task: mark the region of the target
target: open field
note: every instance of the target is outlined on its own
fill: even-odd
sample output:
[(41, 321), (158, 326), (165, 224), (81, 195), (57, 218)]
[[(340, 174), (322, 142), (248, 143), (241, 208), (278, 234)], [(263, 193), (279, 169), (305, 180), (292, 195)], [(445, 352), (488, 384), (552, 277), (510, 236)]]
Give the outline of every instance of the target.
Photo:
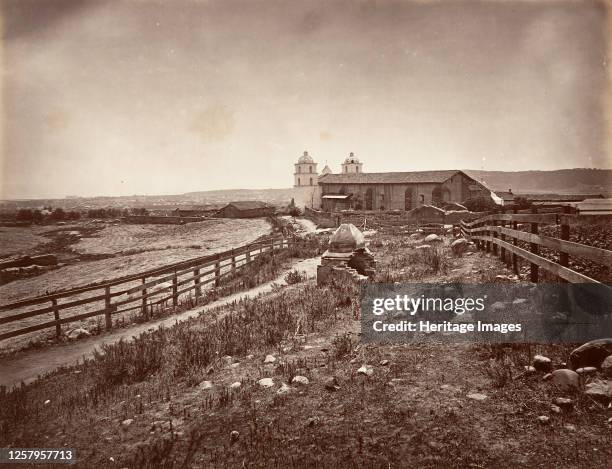
[[(557, 367), (568, 359), (569, 346), (527, 346), (495, 347), (471, 345), (367, 345), (359, 343), (359, 298), (356, 284), (341, 282), (317, 288), (310, 279), (276, 289), (262, 296), (219, 307), (173, 327), (146, 332), (133, 342), (112, 344), (83, 365), (60, 370), (31, 384), (5, 393), (0, 414), (0, 446), (28, 447), (44, 441), (46, 446), (76, 447), (79, 467), (452, 467), (608, 467), (612, 454), (611, 437), (605, 407), (580, 393), (562, 392), (538, 373), (526, 374), (524, 368), (536, 353), (546, 353)], [(493, 282), (498, 274), (511, 274), (495, 257), (471, 250), (461, 258), (451, 255), (446, 241), (430, 258), (417, 252), (418, 241), (409, 239), (404, 233), (371, 233), (370, 243), (378, 261), (376, 281)], [(551, 411), (551, 401), (557, 397), (572, 397), (574, 404), (570, 410)], [(356, 371), (363, 365), (369, 365), (373, 373), (364, 376)], [(261, 378), (271, 378), (271, 387), (259, 384)], [(537, 419), (544, 414), (551, 419), (544, 425)], [(267, 354), (275, 358), (264, 364)]]
[[(248, 220), (222, 219), (182, 225), (103, 225), (91, 234), (92, 238), (74, 238), (68, 247), (63, 246), (59, 256), (71, 258), (67, 265), (36, 276), (14, 281), (0, 286), (0, 296), (4, 304), (58, 290), (76, 287), (144, 271), (172, 263), (219, 252), (246, 244), (270, 232), (270, 226), (264, 219)], [(48, 335), (44, 331), (21, 336), (1, 342), (0, 347), (4, 350), (15, 350), (25, 345), (34, 338)], [(21, 328), (54, 318), (51, 314), (32, 317), (20, 324)], [(89, 229), (91, 225), (77, 224), (69, 227), (61, 227), (71, 231)], [(96, 304), (84, 306), (80, 312), (87, 312), (89, 308), (96, 308)], [(7, 311), (0, 315), (14, 314)], [(78, 324), (70, 324), (71, 329)], [(29, 250), (21, 253), (28, 254)]]

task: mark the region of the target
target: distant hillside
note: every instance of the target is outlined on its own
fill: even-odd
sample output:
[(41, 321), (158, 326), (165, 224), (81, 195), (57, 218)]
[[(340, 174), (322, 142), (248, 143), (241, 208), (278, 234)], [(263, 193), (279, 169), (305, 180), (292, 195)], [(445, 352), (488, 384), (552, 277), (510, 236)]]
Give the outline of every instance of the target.
[(463, 170), (477, 181), (483, 181), (489, 187), (493, 189), (504, 190), (512, 189), (513, 193), (557, 193), (574, 194), (601, 193), (605, 195), (612, 194), (612, 170), (576, 168), (550, 171), (519, 171), (515, 172), (497, 171)]
[(192, 200), (197, 200), (206, 203), (213, 203), (248, 200), (258, 200), (281, 205), (285, 205), (290, 202), (294, 191), (290, 188), (282, 189), (240, 189), (218, 190), (191, 192), (183, 194), (182, 197)]

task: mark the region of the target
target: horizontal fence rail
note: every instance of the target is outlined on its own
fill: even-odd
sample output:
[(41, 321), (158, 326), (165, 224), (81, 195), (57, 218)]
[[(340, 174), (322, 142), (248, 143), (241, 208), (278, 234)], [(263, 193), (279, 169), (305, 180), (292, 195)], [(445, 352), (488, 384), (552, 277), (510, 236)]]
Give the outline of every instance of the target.
[[(580, 220), (578, 215), (568, 213), (567, 207), (562, 213), (538, 213), (537, 208), (528, 213), (501, 213), (491, 214), (470, 222), (461, 221), (459, 226), (463, 236), (476, 242), (477, 248), (497, 255), (518, 274), (518, 259), (524, 259), (530, 263), (530, 281), (538, 282), (540, 268), (570, 283), (601, 283), (569, 268), (569, 256), (584, 259), (612, 269), (612, 251), (570, 241), (570, 225)], [(560, 225), (560, 238), (539, 234), (540, 225)], [(540, 255), (540, 247), (557, 252), (560, 261), (556, 262)], [(519, 242), (529, 245), (529, 249), (518, 246)]]
[[(61, 325), (97, 316), (104, 316), (106, 329), (112, 328), (112, 315), (140, 309), (144, 314), (155, 305), (170, 301), (177, 307), (180, 295), (194, 290), (196, 298), (202, 295), (203, 287), (210, 283), (219, 286), (221, 279), (253, 263), (258, 256), (291, 247), (296, 241), (290, 238), (271, 238), (219, 253), (170, 264), (162, 267), (106, 281), (52, 293), (7, 304), (0, 305), (0, 311), (10, 311), (9, 315), (0, 316), (0, 326), (17, 322), (38, 316), (54, 316), (51, 320), (5, 332), (0, 332), (0, 340), (6, 339), (41, 330), (55, 327), (57, 336), (61, 335)], [(93, 310), (61, 317), (64, 310), (87, 305)], [(34, 309), (23, 310), (34, 306), (41, 306)]]

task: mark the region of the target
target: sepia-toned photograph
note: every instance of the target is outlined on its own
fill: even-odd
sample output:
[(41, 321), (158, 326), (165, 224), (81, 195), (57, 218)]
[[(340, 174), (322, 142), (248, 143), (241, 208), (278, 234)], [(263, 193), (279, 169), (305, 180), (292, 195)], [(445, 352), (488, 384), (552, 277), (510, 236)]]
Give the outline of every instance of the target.
[(611, 468), (612, 449), (612, 0), (0, 0), (0, 466), (103, 468)]

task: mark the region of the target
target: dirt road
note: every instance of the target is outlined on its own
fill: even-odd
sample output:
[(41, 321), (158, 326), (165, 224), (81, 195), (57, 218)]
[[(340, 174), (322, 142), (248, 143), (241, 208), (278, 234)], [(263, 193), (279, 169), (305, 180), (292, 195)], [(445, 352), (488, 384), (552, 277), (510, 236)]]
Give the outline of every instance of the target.
[(240, 292), (209, 304), (205, 306), (192, 309), (179, 314), (156, 321), (146, 323), (125, 329), (116, 330), (106, 334), (92, 337), (67, 344), (54, 346), (42, 349), (28, 351), (16, 356), (0, 359), (0, 385), (10, 387), (23, 382), (28, 383), (34, 380), (39, 376), (50, 372), (61, 366), (70, 366), (85, 358), (90, 357), (95, 349), (105, 344), (116, 343), (122, 339), (128, 340), (149, 329), (164, 326), (168, 327), (176, 323), (198, 315), (209, 310), (237, 301), (243, 298), (253, 298), (260, 294), (271, 291), (273, 284), (281, 285), (286, 284), (284, 278), (288, 271), (295, 269), (306, 272), (309, 278), (315, 276), (319, 258), (313, 258), (296, 262), (289, 268), (281, 273), (276, 279), (244, 292)]

